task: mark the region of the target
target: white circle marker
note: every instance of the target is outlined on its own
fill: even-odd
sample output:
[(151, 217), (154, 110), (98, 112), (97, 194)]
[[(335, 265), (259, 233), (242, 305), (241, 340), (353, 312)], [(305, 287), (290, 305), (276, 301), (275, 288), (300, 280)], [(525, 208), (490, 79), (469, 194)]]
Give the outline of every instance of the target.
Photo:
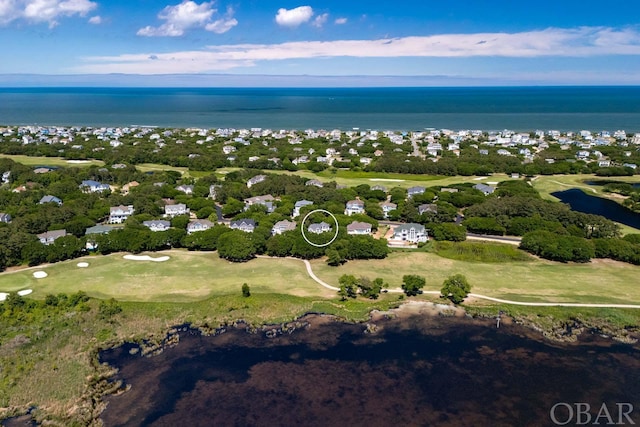
[[(301, 224), (301, 229), (302, 235), (306, 242), (315, 247), (325, 247), (331, 244), (337, 238), (339, 231), (339, 225), (336, 217), (330, 212), (326, 210), (322, 209), (317, 209), (308, 213), (304, 218)], [(312, 242), (306, 237), (304, 229), (304, 224), (308, 217), (312, 214), (318, 212), (325, 213), (332, 217), (335, 223), (336, 227), (336, 231), (334, 236), (328, 243), (324, 244), (317, 244)]]

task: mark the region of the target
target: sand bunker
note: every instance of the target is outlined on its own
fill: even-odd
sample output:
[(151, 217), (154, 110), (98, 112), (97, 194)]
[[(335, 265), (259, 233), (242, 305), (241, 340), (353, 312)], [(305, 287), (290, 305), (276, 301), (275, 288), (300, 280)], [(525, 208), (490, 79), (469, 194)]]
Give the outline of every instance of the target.
[(67, 160), (67, 163), (75, 164), (79, 164), (90, 163), (90, 161), (88, 160)]
[(8, 293), (0, 292), (0, 302), (5, 301), (9, 294)]
[(473, 178), (473, 180), (483, 180), (487, 178), (485, 177), (476, 177), (478, 178)]
[(38, 279), (47, 277), (49, 275), (46, 272), (42, 271), (37, 271), (33, 273), (33, 277)]
[(128, 260), (141, 261), (146, 261), (163, 262), (168, 260), (171, 258), (168, 256), (163, 256), (155, 258), (151, 257), (147, 255), (124, 255), (123, 258)]
[(402, 179), (393, 179), (375, 178), (371, 178), (368, 180), (372, 181), (393, 182), (403, 182), (406, 180)]
[(87, 268), (89, 265), (89, 263), (85, 262), (79, 262), (78, 264), (77, 262), (77, 267), (82, 268)]
[(18, 295), (21, 296), (25, 296), (30, 294), (34, 291), (31, 289), (25, 289), (27, 290), (22, 290), (17, 292)]

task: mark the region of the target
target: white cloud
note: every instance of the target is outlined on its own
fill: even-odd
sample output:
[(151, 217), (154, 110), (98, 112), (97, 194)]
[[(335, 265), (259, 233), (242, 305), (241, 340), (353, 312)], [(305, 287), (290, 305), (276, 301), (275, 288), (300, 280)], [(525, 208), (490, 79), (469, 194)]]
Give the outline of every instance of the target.
[(48, 22), (50, 27), (56, 26), (59, 18), (77, 15), (84, 17), (88, 13), (97, 7), (97, 3), (87, 0), (0, 0), (0, 24), (6, 24), (15, 20), (23, 19), (35, 23)]
[(347, 23), (348, 21), (348, 19), (344, 17), (340, 17), (340, 18), (335, 19), (334, 23), (337, 25), (342, 25)]
[(313, 20), (312, 25), (319, 28), (321, 27), (327, 22), (329, 15), (328, 13), (324, 13), (324, 14), (319, 15)]
[[(585, 57), (611, 55), (640, 55), (640, 32), (636, 29), (616, 29), (604, 27), (582, 27), (573, 29), (560, 29), (554, 28), (537, 31), (514, 33), (445, 34), (430, 36), (418, 36), (388, 39), (367, 40), (304, 41), (275, 44), (246, 44), (211, 46), (206, 49), (182, 52), (129, 54), (117, 56), (91, 57), (86, 58), (86, 64), (76, 68), (77, 72), (109, 73), (113, 72), (132, 73), (204, 72), (254, 66), (260, 61), (272, 61), (292, 59), (344, 57), (362, 58), (435, 57), (500, 57), (527, 58), (547, 56), (570, 57)], [(157, 58), (149, 61), (151, 54)]]
[(233, 18), (233, 9), (229, 8), (225, 16), (214, 21), (212, 19), (217, 10), (213, 8), (213, 2), (204, 2), (200, 4), (190, 0), (186, 0), (179, 4), (174, 6), (167, 6), (158, 14), (158, 18), (166, 22), (157, 27), (146, 26), (138, 30), (137, 35), (150, 37), (159, 36), (167, 36), (174, 37), (184, 35), (185, 31), (195, 28), (200, 28), (220, 34), (225, 32), (237, 25), (238, 21)]
[(234, 11), (232, 7), (228, 7), (225, 16), (215, 21), (210, 23), (205, 26), (205, 30), (213, 32), (217, 34), (221, 34), (228, 31), (238, 24), (238, 21), (233, 17)]
[(102, 19), (101, 16), (93, 16), (87, 21), (91, 24), (98, 25), (102, 23)]
[(277, 24), (282, 26), (291, 27), (296, 27), (310, 20), (314, 13), (312, 8), (309, 6), (301, 6), (293, 9), (288, 10), (284, 8), (279, 9), (275, 18)]

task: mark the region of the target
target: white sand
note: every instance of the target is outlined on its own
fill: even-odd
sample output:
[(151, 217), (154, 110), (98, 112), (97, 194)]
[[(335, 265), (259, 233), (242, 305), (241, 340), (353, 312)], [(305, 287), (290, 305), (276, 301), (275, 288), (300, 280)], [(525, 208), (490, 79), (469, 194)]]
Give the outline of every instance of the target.
[(33, 292), (32, 289), (28, 289), (20, 291), (19, 291), (16, 293), (20, 296), (25, 296), (31, 294)]
[(163, 256), (155, 258), (151, 257), (147, 255), (124, 255), (123, 258), (128, 260), (141, 261), (146, 261), (163, 262), (168, 260), (171, 258), (168, 256)]
[(0, 292), (0, 302), (5, 301), (9, 294), (8, 293)]
[(488, 177), (476, 177), (478, 178), (473, 178), (473, 180), (483, 180), (487, 178)]
[(67, 160), (67, 163), (76, 164), (90, 163), (90, 161), (88, 160)]
[(82, 268), (87, 268), (89, 265), (89, 263), (85, 262), (79, 262), (78, 264), (77, 262), (77, 267)]
[(371, 178), (370, 181), (379, 181), (396, 182), (403, 182), (406, 180), (402, 179), (389, 179), (375, 178)]
[(42, 271), (37, 271), (33, 273), (33, 277), (38, 279), (47, 277), (49, 275), (46, 272)]

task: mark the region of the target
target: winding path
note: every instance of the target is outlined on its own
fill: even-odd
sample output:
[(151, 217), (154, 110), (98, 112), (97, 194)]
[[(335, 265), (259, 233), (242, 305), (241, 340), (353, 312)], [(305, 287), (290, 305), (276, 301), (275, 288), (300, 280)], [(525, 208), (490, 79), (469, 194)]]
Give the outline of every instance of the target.
[[(640, 304), (610, 304), (588, 303), (566, 303), (544, 302), (524, 302), (501, 299), (473, 293), (469, 293), (469, 297), (505, 304), (524, 306), (545, 307), (570, 307), (593, 308), (617, 308), (640, 309)], [(307, 272), (312, 279), (322, 286), (333, 291), (337, 291), (340, 289), (328, 284), (316, 276), (312, 269), (310, 261), (292, 257), (287, 257), (287, 259), (302, 261), (305, 265)], [(396, 288), (386, 290), (390, 293), (403, 293), (402, 289)], [(423, 291), (422, 294), (441, 295), (440, 291)], [(276, 258), (278, 257), (258, 256), (260, 258)]]

